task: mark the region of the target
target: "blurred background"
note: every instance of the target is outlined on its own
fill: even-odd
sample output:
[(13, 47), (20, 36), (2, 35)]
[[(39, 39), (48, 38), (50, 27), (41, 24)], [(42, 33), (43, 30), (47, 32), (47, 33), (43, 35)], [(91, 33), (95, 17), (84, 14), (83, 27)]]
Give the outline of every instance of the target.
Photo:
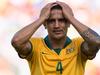
[[(40, 11), (47, 3), (57, 1), (55, 0), (0, 0), (0, 75), (30, 75), (30, 72), (27, 61), (23, 59), (20, 59), (17, 54), (13, 47), (11, 45), (11, 40), (14, 34), (19, 30), (25, 26), (36, 20), (39, 17)], [(57, 0), (67, 3), (72, 8), (76, 18), (80, 21), (94, 30), (100, 35), (100, 4), (100, 0)], [(96, 56), (95, 59), (91, 60), (88, 61), (86, 65), (85, 74), (86, 75), (100, 75), (100, 51), (99, 51)], [(36, 32), (33, 36), (37, 37), (45, 37), (47, 35), (47, 31), (45, 30), (43, 26), (41, 26)], [(71, 26), (68, 33), (69, 37), (73, 38), (79, 36), (75, 29)]]

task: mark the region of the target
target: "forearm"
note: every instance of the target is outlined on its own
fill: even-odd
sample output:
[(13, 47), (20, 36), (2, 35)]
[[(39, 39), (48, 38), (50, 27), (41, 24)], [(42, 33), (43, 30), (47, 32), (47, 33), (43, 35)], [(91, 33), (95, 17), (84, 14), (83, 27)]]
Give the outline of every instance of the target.
[(30, 38), (34, 33), (41, 25), (43, 23), (43, 19), (39, 19), (41, 18), (38, 19), (34, 22), (28, 25), (16, 33), (13, 38), (12, 41), (17, 42), (17, 44), (20, 43), (18, 44), (22, 44), (28, 41), (29, 41)]
[(75, 28), (83, 38), (88, 44), (97, 45), (95, 46), (100, 46), (100, 36), (94, 31), (88, 27), (81, 23), (72, 16), (71, 18), (70, 16), (70, 21)]

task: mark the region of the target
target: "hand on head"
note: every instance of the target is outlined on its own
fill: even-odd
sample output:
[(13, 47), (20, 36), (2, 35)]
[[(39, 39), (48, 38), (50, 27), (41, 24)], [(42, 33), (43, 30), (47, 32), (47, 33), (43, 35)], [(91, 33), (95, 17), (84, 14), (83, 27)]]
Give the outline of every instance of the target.
[(42, 17), (46, 20), (49, 18), (51, 9), (53, 6), (58, 5), (54, 2), (52, 3), (48, 3), (45, 7), (44, 5), (44, 9), (43, 7), (40, 14), (40, 17)]
[(70, 6), (63, 2), (56, 1), (56, 3), (62, 7), (62, 9), (63, 13), (66, 18), (69, 16), (74, 16), (72, 9), (71, 10)]
[(57, 5), (61, 6), (63, 13), (64, 16), (67, 20), (69, 16), (74, 16), (74, 15), (71, 8), (66, 4), (67, 3), (57, 1), (55, 2), (49, 3), (45, 6), (44, 7), (41, 11), (40, 16), (40, 18), (42, 18), (46, 20), (49, 18), (50, 14), (51, 8)]

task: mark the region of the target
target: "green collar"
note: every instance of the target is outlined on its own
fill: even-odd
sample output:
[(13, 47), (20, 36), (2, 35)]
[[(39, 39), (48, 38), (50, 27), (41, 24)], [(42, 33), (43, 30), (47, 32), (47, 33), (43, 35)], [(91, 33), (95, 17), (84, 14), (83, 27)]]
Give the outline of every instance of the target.
[[(51, 49), (53, 49), (49, 39), (47, 35), (44, 39), (45, 42), (47, 46)], [(63, 48), (64, 48), (71, 43), (71, 39), (68, 37), (67, 37)]]

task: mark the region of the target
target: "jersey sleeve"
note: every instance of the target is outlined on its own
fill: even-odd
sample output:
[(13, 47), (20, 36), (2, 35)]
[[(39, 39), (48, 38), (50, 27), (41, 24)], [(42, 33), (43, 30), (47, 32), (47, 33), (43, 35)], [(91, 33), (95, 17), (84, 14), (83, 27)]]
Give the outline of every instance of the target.
[(89, 59), (90, 60), (94, 58), (96, 56), (94, 55), (90, 56), (85, 54), (81, 49), (83, 47), (81, 47), (84, 42), (84, 39), (82, 38), (76, 38), (75, 41), (75, 43), (78, 49), (78, 53), (81, 57), (83, 61), (84, 59), (85, 61)]
[(81, 47), (82, 43), (83, 45), (84, 39), (80, 37), (77, 38), (73, 39), (74, 40), (74, 44), (76, 47), (78, 53), (78, 57), (81, 57), (82, 62), (83, 61), (85, 61), (89, 58), (82, 52)]
[(41, 38), (31, 38), (30, 41), (32, 47), (32, 51), (33, 55), (32, 54), (32, 59), (33, 61), (34, 57), (36, 58), (38, 51), (38, 46), (41, 40)]
[(32, 48), (33, 56), (34, 54), (34, 53), (38, 44), (38, 40), (40, 39), (36, 38), (31, 38), (30, 41)]

